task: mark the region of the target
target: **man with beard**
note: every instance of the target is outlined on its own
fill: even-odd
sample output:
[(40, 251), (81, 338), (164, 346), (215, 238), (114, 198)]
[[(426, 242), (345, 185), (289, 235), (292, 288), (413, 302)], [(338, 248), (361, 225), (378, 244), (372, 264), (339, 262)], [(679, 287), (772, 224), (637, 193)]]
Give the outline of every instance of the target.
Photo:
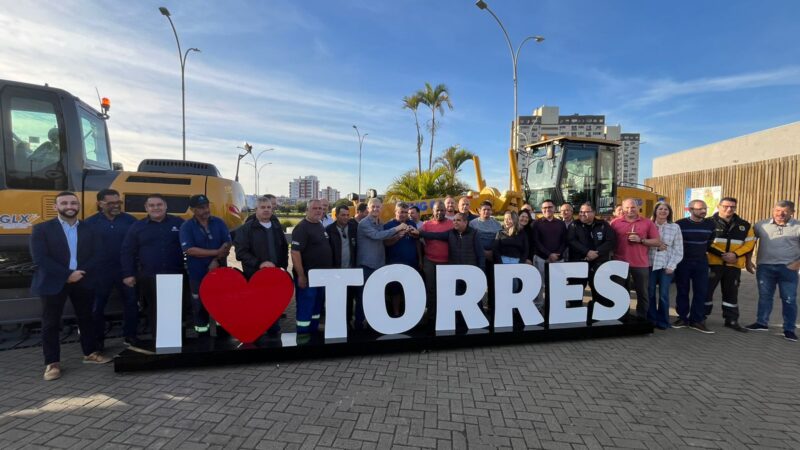
[(444, 201), (445, 213), (445, 218), (452, 221), (455, 216), (456, 212), (456, 202), (452, 196), (447, 196)]
[(122, 283), (121, 246), (126, 234), (132, 225), (137, 219), (132, 215), (122, 212), (122, 202), (118, 191), (111, 189), (103, 189), (97, 193), (97, 203), (98, 213), (86, 219), (85, 224), (91, 227), (102, 243), (99, 263), (105, 274), (97, 279), (93, 308), (94, 326), (96, 343), (99, 350), (104, 349), (105, 319), (105, 308), (112, 291), (116, 290), (123, 303), (123, 329), (124, 343), (128, 346), (138, 347), (140, 344), (137, 338), (138, 320), (139, 309), (135, 289)]
[(231, 248), (231, 241), (229, 231), (223, 220), (210, 214), (210, 207), (208, 198), (202, 194), (191, 196), (189, 205), (193, 215), (192, 219), (184, 222), (180, 228), (180, 235), (181, 247), (187, 257), (187, 265), (192, 302), (194, 328), (197, 333), (205, 333), (209, 331), (209, 315), (201, 301), (199, 294), (200, 284), (207, 273), (217, 268), (227, 266), (227, 257)]
[(62, 314), (67, 298), (71, 301), (77, 318), (84, 363), (100, 364), (110, 362), (109, 358), (96, 351), (96, 342), (92, 317), (92, 306), (95, 282), (101, 269), (99, 264), (100, 245), (91, 228), (77, 219), (81, 204), (73, 192), (61, 192), (56, 196), (54, 208), (58, 214), (57, 218), (33, 226), (30, 245), (31, 255), (36, 267), (32, 280), (31, 291), (42, 298), (42, 344), (46, 367), (43, 378), (47, 381), (58, 379), (61, 375), (60, 360), (60, 334)]
[[(713, 221), (706, 219), (707, 209), (706, 203), (701, 200), (692, 200), (689, 204), (690, 216), (676, 221), (681, 229), (684, 246), (683, 258), (675, 270), (675, 280), (677, 289), (676, 308), (679, 317), (673, 325), (674, 328), (688, 327), (706, 334), (714, 334), (705, 325), (705, 307), (709, 284), (709, 267), (707, 253), (715, 238), (715, 231), (716, 227)], [(689, 296), (690, 289), (694, 292), (690, 307)]]
[(708, 297), (705, 307), (705, 317), (711, 314), (713, 306), (713, 296), (718, 284), (721, 284), (722, 298), (721, 306), (725, 326), (739, 332), (748, 331), (739, 324), (738, 293), (741, 271), (745, 267), (747, 256), (751, 254), (754, 249), (756, 240), (753, 227), (746, 221), (736, 214), (737, 200), (732, 197), (726, 197), (721, 199), (718, 205), (718, 212), (713, 215), (712, 220), (716, 226), (714, 243), (709, 249), (708, 258), (710, 267)]
[(588, 282), (592, 295), (593, 301), (599, 298), (594, 286), (594, 275), (597, 267), (611, 259), (611, 253), (616, 245), (616, 233), (606, 221), (596, 219), (593, 205), (587, 202), (581, 205), (579, 211), (579, 220), (571, 223), (567, 233), (567, 242), (570, 250), (567, 260), (573, 262), (586, 261), (589, 265), (589, 273)]

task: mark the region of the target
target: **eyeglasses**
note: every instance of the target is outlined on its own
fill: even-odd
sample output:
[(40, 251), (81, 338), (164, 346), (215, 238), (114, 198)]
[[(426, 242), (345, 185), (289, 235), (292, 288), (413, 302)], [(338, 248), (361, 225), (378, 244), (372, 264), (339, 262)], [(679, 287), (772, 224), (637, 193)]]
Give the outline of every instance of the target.
[(585, 215), (592, 214), (595, 212), (593, 211), (581, 211), (580, 210), (579, 215)]
[(699, 211), (703, 211), (708, 209), (707, 207), (703, 207), (701, 208), (691, 208), (692, 210)]
[(736, 209), (737, 206), (735, 205), (724, 205), (720, 204), (719, 207), (722, 209)]

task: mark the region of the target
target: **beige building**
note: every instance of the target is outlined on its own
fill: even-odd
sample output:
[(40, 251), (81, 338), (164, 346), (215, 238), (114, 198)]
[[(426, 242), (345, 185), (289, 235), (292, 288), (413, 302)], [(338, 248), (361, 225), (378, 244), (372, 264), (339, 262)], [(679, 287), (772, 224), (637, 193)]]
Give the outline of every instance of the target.
[(684, 204), (686, 188), (721, 186), (722, 196), (732, 196), (739, 200), (738, 212), (743, 218), (753, 221), (769, 217), (771, 207), (777, 200), (788, 199), (797, 202), (800, 198), (800, 121), (789, 124), (722, 141), (656, 158), (653, 161), (653, 177), (646, 180), (645, 184), (651, 186), (660, 194), (667, 196), (675, 208)]
[(749, 163), (800, 154), (800, 121), (789, 124), (686, 150), (653, 159), (653, 177), (660, 177), (685, 172), (716, 168), (729, 165)]

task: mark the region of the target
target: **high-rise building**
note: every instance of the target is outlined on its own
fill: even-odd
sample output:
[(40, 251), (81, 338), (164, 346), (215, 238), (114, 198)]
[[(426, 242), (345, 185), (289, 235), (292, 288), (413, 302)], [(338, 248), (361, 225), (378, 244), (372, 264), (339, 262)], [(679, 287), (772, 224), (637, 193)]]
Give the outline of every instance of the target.
[(333, 188), (328, 185), (326, 188), (319, 191), (319, 198), (328, 200), (331, 205), (340, 199), (340, 191)]
[(317, 177), (313, 175), (309, 175), (309, 176), (297, 178), (289, 182), (289, 197), (293, 199), (302, 200), (308, 200), (318, 198), (319, 192), (319, 181)]
[(638, 173), (639, 134), (631, 133), (621, 133), (621, 125), (606, 125), (604, 115), (559, 115), (559, 106), (541, 106), (533, 111), (532, 116), (519, 116), (519, 151), (527, 144), (546, 138), (550, 138), (563, 135), (604, 139), (619, 142), (621, 145), (617, 152), (617, 182), (623, 182), (638, 183)]

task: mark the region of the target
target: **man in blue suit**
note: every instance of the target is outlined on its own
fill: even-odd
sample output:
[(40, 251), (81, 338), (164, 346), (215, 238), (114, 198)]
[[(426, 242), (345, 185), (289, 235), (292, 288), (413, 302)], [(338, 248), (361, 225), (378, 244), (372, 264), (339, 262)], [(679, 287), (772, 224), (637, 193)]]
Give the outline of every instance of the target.
[(95, 283), (100, 269), (98, 265), (99, 244), (90, 227), (81, 224), (78, 218), (81, 203), (73, 192), (61, 192), (56, 197), (54, 205), (59, 217), (34, 226), (32, 233), (30, 248), (33, 261), (37, 267), (32, 280), (31, 291), (42, 298), (42, 341), (46, 368), (43, 378), (48, 381), (60, 378), (60, 335), (62, 314), (67, 298), (71, 300), (78, 322), (84, 363), (100, 364), (110, 362), (109, 358), (96, 351), (96, 343), (92, 317), (92, 307)]

